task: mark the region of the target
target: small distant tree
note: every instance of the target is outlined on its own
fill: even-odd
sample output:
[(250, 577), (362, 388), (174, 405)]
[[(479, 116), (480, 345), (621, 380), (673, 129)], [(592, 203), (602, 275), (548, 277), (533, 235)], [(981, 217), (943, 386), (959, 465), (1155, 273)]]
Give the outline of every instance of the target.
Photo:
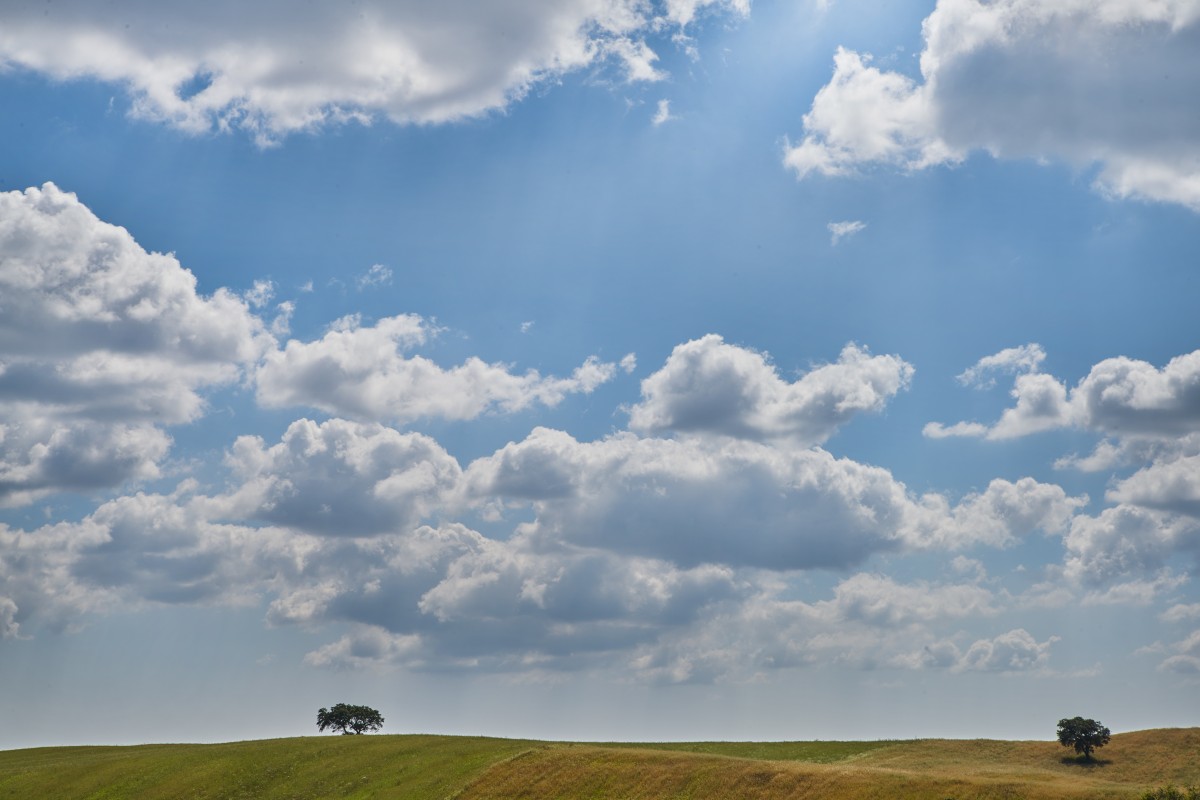
[(317, 722), (318, 730), (322, 732), (328, 729), (339, 731), (344, 735), (359, 734), (370, 731), (378, 731), (385, 721), (379, 711), (363, 705), (351, 705), (340, 703), (330, 708), (320, 708), (317, 715)]
[(1066, 747), (1073, 747), (1076, 753), (1084, 755), (1085, 759), (1090, 762), (1093, 750), (1109, 743), (1111, 734), (1110, 730), (1095, 720), (1077, 717), (1059, 720), (1057, 732), (1059, 743)]

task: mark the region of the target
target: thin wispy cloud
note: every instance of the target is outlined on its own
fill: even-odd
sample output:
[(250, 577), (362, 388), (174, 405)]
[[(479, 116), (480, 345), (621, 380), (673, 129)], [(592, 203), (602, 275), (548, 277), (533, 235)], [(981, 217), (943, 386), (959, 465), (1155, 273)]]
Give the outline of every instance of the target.
[(838, 245), (841, 240), (855, 235), (863, 230), (867, 227), (866, 223), (858, 220), (849, 221), (831, 222), (826, 225), (831, 235), (830, 244), (834, 246)]

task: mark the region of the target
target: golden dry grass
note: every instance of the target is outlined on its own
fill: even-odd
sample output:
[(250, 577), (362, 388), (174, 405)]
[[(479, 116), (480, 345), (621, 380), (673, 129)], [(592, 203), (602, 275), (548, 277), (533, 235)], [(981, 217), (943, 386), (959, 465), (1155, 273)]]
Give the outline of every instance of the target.
[(925, 740), (889, 743), (832, 764), (740, 758), (713, 754), (658, 750), (652, 744), (636, 749), (588, 745), (548, 745), (534, 748), (485, 772), (462, 792), (458, 800), (720, 800), (816, 800), (944, 800), (948, 798), (988, 800), (1091, 800), (1139, 798), (1145, 790), (1165, 784), (1200, 783), (1200, 729), (1170, 729), (1117, 735), (1093, 765), (1073, 762), (1068, 751), (1051, 742)]

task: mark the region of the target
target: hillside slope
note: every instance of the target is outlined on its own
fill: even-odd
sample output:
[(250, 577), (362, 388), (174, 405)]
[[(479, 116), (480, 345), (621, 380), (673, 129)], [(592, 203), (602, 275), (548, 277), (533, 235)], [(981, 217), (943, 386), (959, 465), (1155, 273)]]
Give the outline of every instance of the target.
[(670, 746), (665, 751), (646, 744), (640, 749), (606, 746), (562, 746), (533, 750), (487, 771), (462, 794), (460, 800), (620, 798), (624, 800), (759, 798), (763, 800), (887, 798), (891, 800), (942, 800), (949, 798), (1055, 800), (1139, 797), (1146, 789), (1166, 784), (1200, 784), (1200, 728), (1135, 732), (1115, 736), (1093, 765), (1077, 763), (1055, 742), (1033, 742), (930, 740), (881, 743), (832, 763), (735, 758), (748, 745), (704, 743)]
[(389, 800), (441, 800), (452, 795), (488, 767), (535, 744), (516, 740), (436, 736), (325, 736), (205, 745), (152, 745), (121, 747), (66, 747), (0, 752), (0, 799), (25, 800), (40, 798), (63, 800), (319, 800), (330, 798)]
[(606, 744), (573, 744), (468, 737), (420, 736), (310, 737), (212, 745), (164, 745), (50, 748), (0, 752), (0, 799), (55, 798), (59, 800), (317, 800), (328, 798), (431, 800), (553, 799), (696, 800), (887, 798), (891, 800), (995, 799), (1064, 800), (1138, 798), (1146, 789), (1166, 784), (1200, 784), (1200, 728), (1145, 731), (1116, 735), (1094, 765), (1075, 764), (1057, 744), (1047, 742), (965, 741)]

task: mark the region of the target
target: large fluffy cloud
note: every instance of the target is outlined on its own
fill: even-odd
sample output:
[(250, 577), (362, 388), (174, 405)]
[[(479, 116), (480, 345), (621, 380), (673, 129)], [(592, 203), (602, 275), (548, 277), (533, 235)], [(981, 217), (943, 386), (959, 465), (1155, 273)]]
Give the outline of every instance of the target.
[(0, 15), (0, 65), (35, 70), (59, 79), (92, 78), (127, 85), (133, 93), (135, 113), (192, 130), (246, 128), (264, 143), (292, 131), (350, 119), (365, 121), (381, 115), (398, 122), (444, 122), (502, 109), (536, 85), (606, 59), (620, 65), (630, 81), (662, 78), (645, 36), (665, 25), (684, 26), (705, 6), (747, 13), (747, 0), (670, 0), (662, 7), (637, 0), (503, 0), (499, 2), (420, 3), (409, 0), (372, 0), (355, 4), (260, 2), (251, 7), (225, 0), (194, 6), (124, 0), (98, 7), (82, 0), (68, 0), (50, 5), (6, 4)]
[(1165, 458), (1158, 460), (1120, 481), (1105, 496), (1112, 501), (1185, 514), (1200, 519), (1200, 455), (1186, 455), (1175, 458)]
[(1200, 211), (1200, 123), (1191, 112), (1200, 74), (1200, 7), (1192, 0), (1166, 0), (1150, 3), (1133, 0), (998, 0), (940, 0), (923, 25), (925, 46), (920, 59), (921, 81), (870, 65), (870, 57), (839, 48), (832, 80), (818, 92), (804, 121), (804, 139), (787, 149), (785, 161), (801, 178), (810, 173), (844, 174), (871, 163), (914, 169), (960, 160), (969, 151), (980, 149), (1005, 158), (1056, 158), (1078, 167), (1100, 164), (1097, 185), (1108, 194), (1180, 203)]
[(1128, 576), (1141, 577), (1157, 573), (1169, 566), (1172, 558), (1178, 554), (1190, 558), (1195, 566), (1200, 555), (1200, 525), (1196, 520), (1125, 504), (1103, 510), (1095, 517), (1080, 516), (1074, 519), (1064, 541), (1067, 552), (1065, 572), (1068, 578), (1092, 585), (1110, 583)]
[(788, 439), (803, 445), (822, 443), (858, 412), (882, 410), (889, 399), (910, 383), (914, 368), (897, 356), (872, 356), (864, 349), (851, 344), (844, 348), (837, 362), (815, 368), (793, 382), (786, 382), (761, 353), (725, 343), (719, 335), (711, 334), (675, 347), (663, 368), (642, 381), (643, 400), (631, 409), (630, 428), (644, 432), (709, 432), (757, 440)]
[(172, 256), (145, 252), (125, 229), (100, 220), (73, 195), (47, 183), (44, 187), (0, 194), (0, 421), (0, 504), (17, 504), (58, 489), (84, 489), (116, 485), (128, 479), (153, 476), (170, 443), (160, 426), (194, 420), (203, 412), (203, 389), (231, 382), (274, 343), (243, 300), (221, 289), (209, 298), (197, 294), (195, 277)]
[(268, 447), (260, 437), (242, 436), (235, 443), (227, 460), (236, 481), (236, 490), (214, 502), (216, 512), (229, 518), (258, 521), (323, 535), (358, 537), (409, 529), (438, 511), (457, 488), (461, 472), (457, 461), (429, 436), (401, 432), (375, 424), (362, 424), (336, 419), (319, 424), (304, 419), (291, 424), (278, 444)]
[(567, 378), (543, 376), (533, 370), (518, 375), (502, 364), (489, 364), (473, 356), (460, 366), (446, 369), (419, 355), (406, 356), (403, 352), (427, 340), (431, 329), (420, 317), (406, 315), (386, 318), (366, 327), (355, 317), (340, 319), (321, 339), (311, 342), (289, 341), (284, 348), (267, 354), (256, 375), (258, 402), (267, 407), (305, 406), (359, 419), (405, 422), (427, 417), (466, 420), (492, 410), (515, 412), (536, 404), (555, 406), (571, 393), (589, 393), (616, 375), (617, 366), (591, 357)]
[(628, 433), (585, 444), (560, 431), (536, 429), (530, 436), (470, 465), (464, 480), (476, 498), (532, 503), (538, 517), (523, 530), (534, 539), (572, 544), (668, 560), (683, 565), (714, 563), (775, 569), (842, 568), (859, 563), (874, 553), (915, 548), (956, 548), (979, 544), (1003, 546), (1035, 530), (1060, 530), (1084, 499), (1067, 497), (1061, 488), (1026, 479), (1016, 483), (996, 480), (984, 493), (971, 495), (953, 506), (942, 496), (930, 494), (916, 499), (886, 470), (835, 457), (820, 449), (780, 449), (757, 443), (728, 439), (642, 439)]
[[(1200, 431), (1200, 350), (1174, 357), (1162, 369), (1144, 361), (1123, 357), (1110, 358), (1097, 363), (1075, 387), (1068, 390), (1065, 382), (1036, 370), (1044, 355), (1038, 345), (1026, 345), (1036, 349), (1036, 358), (1013, 361), (1023, 370), (1016, 377), (1012, 394), (1016, 402), (995, 424), (960, 423), (950, 427), (933, 422), (925, 428), (926, 435), (936, 438), (952, 435), (972, 435), (995, 439), (1012, 438), (1055, 428), (1072, 426), (1111, 436), (1138, 437), (1172, 440)], [(983, 359), (963, 375), (974, 376), (992, 371), (996, 360), (1018, 350), (1012, 349)]]

